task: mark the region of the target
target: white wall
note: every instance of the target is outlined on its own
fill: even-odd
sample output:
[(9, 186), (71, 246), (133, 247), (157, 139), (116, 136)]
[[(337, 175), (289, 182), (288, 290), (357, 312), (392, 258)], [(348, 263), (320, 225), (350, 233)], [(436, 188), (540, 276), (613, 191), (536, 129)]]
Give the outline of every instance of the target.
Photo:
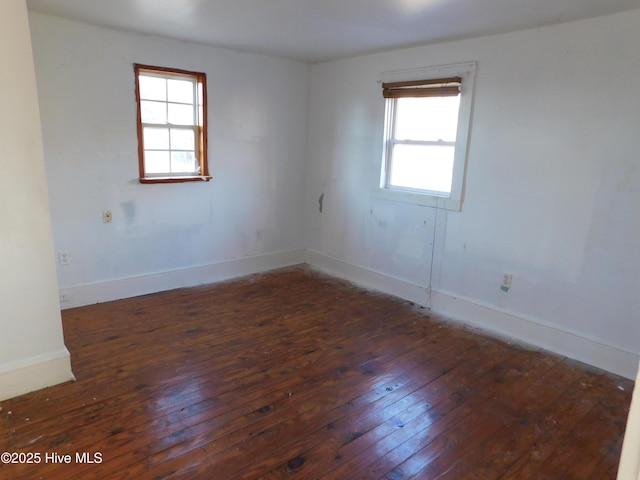
[[(44, 134), (44, 145), (56, 250), (71, 253), (72, 265), (57, 268), (66, 306), (104, 300), (204, 282), (301, 261), (431, 307), (435, 311), (551, 349), (633, 378), (637, 369), (640, 335), (634, 321), (640, 306), (638, 291), (640, 181), (637, 165), (640, 100), (632, 85), (640, 70), (636, 48), (640, 41), (640, 11), (522, 32), (383, 53), (310, 66), (291, 61), (109, 30), (38, 14), (30, 16)], [(377, 80), (383, 71), (465, 62), (478, 61), (465, 200), (460, 213), (375, 199), (371, 195), (381, 153), (383, 102)], [(137, 182), (135, 112), (132, 66), (134, 62), (206, 71), (210, 94), (210, 159), (214, 180), (209, 184), (141, 185)], [(499, 289), (503, 273), (514, 273), (513, 288), (506, 294)], [(114, 223), (102, 224), (104, 209), (113, 211)]]
[[(398, 293), (448, 315), (541, 345), (634, 378), (640, 346), (640, 331), (638, 327), (640, 256), (640, 120), (640, 96), (635, 85), (640, 77), (640, 10), (528, 31), (403, 50), (319, 64), (312, 67), (305, 242), (310, 262), (352, 279)], [(381, 155), (384, 105), (377, 79), (383, 71), (442, 65), (477, 60), (478, 64), (465, 197), (462, 212), (450, 212), (371, 198), (371, 192)], [(513, 286), (507, 294), (500, 290), (503, 272), (514, 274)], [(319, 212), (318, 198), (324, 193), (324, 212)], [(432, 297), (426, 287), (433, 281)]]
[(637, 480), (640, 476), (640, 375), (635, 379), (635, 383), (626, 426), (624, 436), (617, 475), (617, 480)]
[[(64, 307), (211, 281), (301, 261), (303, 245), (303, 195), (305, 168), (306, 126), (310, 67), (302, 63), (100, 28), (30, 12), (31, 28), (42, 117), (45, 155), (56, 251), (71, 253), (71, 265), (57, 267)], [(137, 180), (138, 171), (133, 62), (206, 72), (209, 97), (209, 160), (213, 181), (200, 183), (141, 185)], [(102, 223), (102, 210), (112, 210), (113, 223)]]
[(69, 356), (63, 340), (51, 231), (50, 217), (44, 166), (37, 95), (25, 0), (0, 0), (0, 113), (0, 141), (2, 172), (0, 178), (0, 309), (0, 400), (57, 383), (72, 379)]

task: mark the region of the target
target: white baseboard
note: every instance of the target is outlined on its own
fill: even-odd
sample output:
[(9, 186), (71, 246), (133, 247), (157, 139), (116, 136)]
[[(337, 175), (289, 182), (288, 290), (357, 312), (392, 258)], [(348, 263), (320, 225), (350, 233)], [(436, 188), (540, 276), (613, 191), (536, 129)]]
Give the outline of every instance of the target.
[(41, 355), (17, 362), (13, 362), (0, 366), (0, 401), (54, 385), (76, 379), (71, 370), (70, 355), (67, 349), (63, 349), (49, 354)]
[[(496, 335), (509, 338), (565, 356), (631, 379), (635, 379), (638, 368), (639, 355), (585, 336), (577, 332), (552, 325), (541, 320), (505, 310), (497, 306), (487, 304), (449, 292), (433, 290), (431, 298), (430, 311), (448, 319), (485, 330)], [(363, 286), (402, 298), (423, 306), (427, 304), (429, 299), (427, 288), (371, 270), (313, 251), (306, 250), (305, 255), (306, 263), (320, 270)]]
[(539, 319), (532, 318), (451, 293), (433, 290), (431, 311), (458, 321), (490, 331), (502, 336), (506, 336), (594, 366), (631, 379), (635, 379), (638, 367), (639, 356), (624, 349), (606, 344), (565, 328), (551, 325)]
[(305, 263), (317, 269), (332, 275), (352, 282), (360, 286), (373, 289), (411, 301), (419, 305), (425, 306), (428, 300), (427, 287), (417, 285), (395, 277), (376, 271), (364, 268), (318, 252), (310, 250), (305, 250)]
[(218, 282), (242, 276), (297, 264), (304, 263), (304, 250), (293, 251), (249, 257), (212, 264), (182, 269), (90, 283), (63, 287), (59, 289), (61, 309), (65, 309), (143, 295), (157, 292)]

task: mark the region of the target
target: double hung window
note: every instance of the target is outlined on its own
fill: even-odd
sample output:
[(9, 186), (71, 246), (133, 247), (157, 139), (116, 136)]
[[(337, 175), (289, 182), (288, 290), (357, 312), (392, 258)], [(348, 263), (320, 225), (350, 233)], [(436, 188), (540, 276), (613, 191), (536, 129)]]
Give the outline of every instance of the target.
[(204, 73), (140, 65), (135, 64), (135, 72), (138, 115), (138, 137), (140, 182), (145, 183), (176, 182), (198, 180), (209, 180), (207, 157), (207, 138), (206, 78)]
[[(383, 196), (420, 204), (436, 206), (457, 210), (461, 208), (471, 106), (472, 64), (454, 70), (461, 71), (462, 75), (426, 77), (418, 80), (407, 80), (382, 82), (382, 91), (385, 102), (385, 121), (384, 148), (379, 188)], [(424, 71), (426, 75), (449, 71), (451, 67)]]

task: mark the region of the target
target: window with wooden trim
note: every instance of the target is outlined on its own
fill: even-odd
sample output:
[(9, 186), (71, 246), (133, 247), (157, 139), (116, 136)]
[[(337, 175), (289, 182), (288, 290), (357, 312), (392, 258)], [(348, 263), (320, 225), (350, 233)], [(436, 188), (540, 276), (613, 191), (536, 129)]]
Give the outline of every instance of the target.
[[(424, 78), (382, 82), (382, 95), (385, 100), (385, 126), (383, 155), (379, 188), (381, 194), (385, 197), (425, 205), (440, 206), (454, 210), (461, 209), (467, 150), (467, 142), (471, 109), (471, 96), (475, 63), (409, 72), (395, 72), (397, 76), (425, 74)], [(437, 73), (458, 73), (450, 76), (430, 76)]]
[(136, 88), (139, 173), (141, 183), (162, 183), (210, 180), (207, 159), (207, 126), (206, 77), (204, 73), (135, 64), (134, 68)]

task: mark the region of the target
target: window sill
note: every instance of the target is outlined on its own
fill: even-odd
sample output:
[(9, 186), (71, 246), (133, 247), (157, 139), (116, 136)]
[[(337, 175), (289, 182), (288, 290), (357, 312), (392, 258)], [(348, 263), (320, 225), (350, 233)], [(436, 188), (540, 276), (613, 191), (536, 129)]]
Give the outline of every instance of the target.
[(427, 194), (384, 188), (379, 188), (372, 191), (371, 197), (417, 205), (433, 207), (453, 211), (461, 211), (461, 201), (457, 199)]
[(174, 177), (142, 177), (138, 180), (143, 184), (168, 183), (173, 183), (196, 182), (202, 181), (207, 182), (213, 178), (210, 176), (178, 176)]

